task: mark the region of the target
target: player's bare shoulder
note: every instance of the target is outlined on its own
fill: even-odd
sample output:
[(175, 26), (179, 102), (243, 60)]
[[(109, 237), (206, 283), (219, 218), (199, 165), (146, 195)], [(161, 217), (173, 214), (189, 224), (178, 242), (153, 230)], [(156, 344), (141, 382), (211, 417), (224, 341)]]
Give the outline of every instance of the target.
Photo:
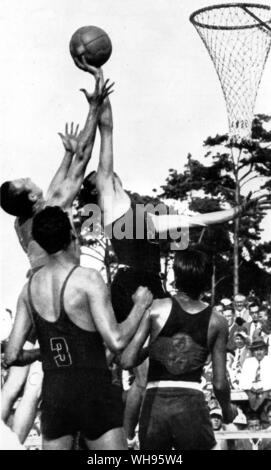
[(83, 279), (94, 282), (94, 283), (99, 282), (100, 279), (103, 279), (99, 271), (93, 268), (78, 266), (77, 272), (79, 276)]
[(223, 331), (223, 330), (227, 331), (228, 330), (228, 326), (227, 322), (225, 318), (221, 313), (217, 311), (215, 307), (212, 310), (212, 312), (210, 320), (210, 325)]
[(172, 305), (172, 299), (170, 298), (165, 298), (163, 299), (155, 299), (152, 304), (150, 310), (150, 314), (152, 318), (154, 318), (162, 316), (166, 316), (170, 310)]
[(163, 299), (155, 299), (152, 304), (150, 308), (150, 314), (152, 329), (151, 336), (152, 342), (164, 326), (170, 314), (172, 306), (172, 299), (170, 298), (167, 298)]
[(86, 288), (89, 293), (96, 293), (99, 291), (106, 289), (106, 285), (101, 274), (96, 269), (79, 266), (77, 270), (76, 269), (78, 278), (77, 281), (80, 282), (81, 287), (85, 290)]

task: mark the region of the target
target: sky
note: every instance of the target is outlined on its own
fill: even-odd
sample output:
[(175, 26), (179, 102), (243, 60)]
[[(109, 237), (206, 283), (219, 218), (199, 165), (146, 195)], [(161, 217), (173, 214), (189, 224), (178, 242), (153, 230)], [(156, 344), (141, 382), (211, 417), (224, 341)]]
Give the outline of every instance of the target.
[[(150, 194), (153, 188), (159, 188), (164, 182), (170, 168), (182, 169), (189, 151), (195, 158), (203, 154), (202, 143), (207, 136), (227, 132), (227, 117), (224, 99), (214, 67), (195, 29), (189, 21), (189, 16), (194, 10), (209, 5), (205, 0), (38, 0), (1, 0), (0, 27), (0, 48), (1, 70), (0, 104), (1, 108), (0, 126), (0, 157), (1, 181), (28, 176), (45, 190), (64, 153), (58, 133), (64, 129), (65, 122), (77, 122), (83, 127), (88, 108), (84, 96), (79, 92), (80, 88), (93, 89), (93, 79), (87, 74), (76, 68), (69, 54), (69, 42), (72, 35), (79, 27), (92, 24), (107, 30), (113, 45), (112, 57), (104, 67), (104, 75), (115, 82), (115, 91), (111, 96), (114, 118), (114, 146), (115, 168), (124, 182), (125, 187), (143, 194)], [(25, 280), (28, 262), (18, 242), (13, 228), (14, 218), (1, 211), (0, 278), (1, 293), (0, 306), (14, 309), (17, 297)], [(257, 100), (255, 112), (271, 114), (271, 56), (266, 65)], [(89, 168), (97, 168), (99, 143), (98, 139)], [(264, 238), (269, 237), (267, 220)], [(212, 0), (211, 4), (218, 4), (222, 2)]]

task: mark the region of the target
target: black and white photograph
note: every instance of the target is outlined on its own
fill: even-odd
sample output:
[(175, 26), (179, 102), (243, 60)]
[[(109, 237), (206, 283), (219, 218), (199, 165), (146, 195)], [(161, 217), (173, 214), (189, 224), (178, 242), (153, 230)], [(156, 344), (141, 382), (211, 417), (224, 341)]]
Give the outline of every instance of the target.
[(0, 243), (1, 424), (0, 450), (87, 450), (85, 465), (155, 464), (178, 465), (185, 463), (186, 451), (214, 450), (231, 451), (271, 451), (271, 1), (241, 2), (214, 0), (1, 0), (0, 29), (0, 116)]

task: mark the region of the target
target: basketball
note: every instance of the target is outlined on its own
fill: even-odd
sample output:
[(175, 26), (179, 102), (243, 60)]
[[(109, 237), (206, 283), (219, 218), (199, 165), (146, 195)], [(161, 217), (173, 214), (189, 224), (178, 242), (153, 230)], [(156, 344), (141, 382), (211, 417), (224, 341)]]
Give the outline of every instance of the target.
[(70, 52), (73, 58), (81, 59), (83, 55), (86, 61), (89, 65), (97, 67), (101, 67), (109, 58), (111, 54), (112, 50), (112, 44), (110, 39), (106, 32), (102, 29), (98, 27), (94, 26), (86, 26), (78, 29), (73, 35), (70, 41)]

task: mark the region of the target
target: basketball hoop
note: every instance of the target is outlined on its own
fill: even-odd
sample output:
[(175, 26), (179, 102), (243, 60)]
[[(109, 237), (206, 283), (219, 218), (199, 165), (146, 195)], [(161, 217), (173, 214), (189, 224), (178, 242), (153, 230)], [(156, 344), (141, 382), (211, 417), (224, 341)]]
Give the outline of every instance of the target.
[(196, 11), (190, 16), (190, 20), (197, 30), (206, 47), (213, 62), (220, 81), (227, 107), (229, 130), (229, 137), (231, 142), (239, 142), (243, 139), (250, 139), (256, 97), (271, 44), (271, 7), (264, 5), (245, 3), (231, 3), (206, 7)]

